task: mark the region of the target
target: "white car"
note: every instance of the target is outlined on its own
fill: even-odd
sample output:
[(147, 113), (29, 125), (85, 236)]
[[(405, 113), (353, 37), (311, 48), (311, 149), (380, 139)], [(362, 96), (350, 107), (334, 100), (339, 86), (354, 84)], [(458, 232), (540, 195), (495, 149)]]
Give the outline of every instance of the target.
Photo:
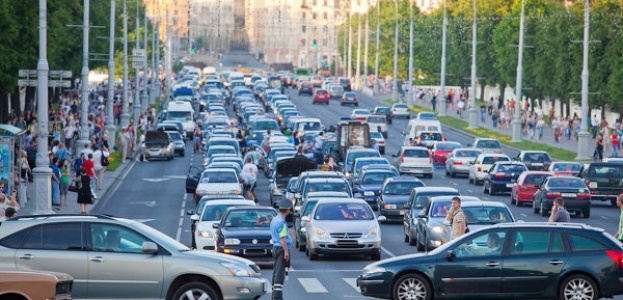
[(394, 118), (398, 117), (402, 117), (408, 119), (410, 118), (410, 110), (408, 105), (403, 103), (395, 103), (397, 104), (393, 104), (391, 108), (392, 112)]
[(468, 180), (470, 183), (477, 184), (481, 183), (486, 178), (487, 172), (495, 162), (500, 161), (512, 161), (507, 155), (501, 154), (483, 154), (485, 153), (479, 155), (471, 164), (469, 170), (468, 176)]
[(445, 163), (445, 172), (447, 176), (454, 177), (458, 174), (469, 174), (469, 170), (471, 166), (470, 164), (483, 152), (477, 149), (463, 148), (457, 148), (452, 151), (449, 155)]
[(501, 143), (497, 139), (491, 138), (476, 138), (473, 143), (469, 144), (468, 143), (468, 147), (478, 149), (482, 151), (483, 153), (487, 154), (491, 153), (492, 154), (503, 154), (503, 151)]
[(190, 219), (196, 221), (195, 240), (197, 249), (208, 250), (215, 250), (215, 242), (214, 238), (216, 229), (213, 228), (213, 224), (219, 223), (223, 214), (227, 208), (235, 206), (255, 206), (255, 202), (251, 201), (236, 199), (229, 200), (213, 200), (206, 202), (205, 206), (201, 215), (192, 215)]
[(242, 186), (235, 171), (233, 169), (217, 168), (210, 168), (203, 171), (198, 181), (195, 193), (195, 197), (196, 203), (202, 196), (209, 195), (242, 195)]
[(400, 174), (410, 173), (415, 174), (419, 174), (431, 178), (433, 177), (433, 167), (432, 154), (428, 148), (419, 146), (402, 146), (397, 155), (391, 155), (395, 158), (394, 165), (398, 170)]

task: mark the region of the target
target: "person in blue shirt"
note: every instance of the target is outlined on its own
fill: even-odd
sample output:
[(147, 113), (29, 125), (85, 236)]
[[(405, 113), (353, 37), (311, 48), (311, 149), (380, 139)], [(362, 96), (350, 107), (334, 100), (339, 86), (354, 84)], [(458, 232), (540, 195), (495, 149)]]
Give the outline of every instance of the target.
[(271, 221), (270, 226), (271, 238), (273, 246), (273, 272), (272, 283), (273, 285), (272, 300), (279, 300), (283, 299), (283, 285), (286, 273), (286, 269), (289, 265), (290, 259), (289, 252), (292, 242), (286, 221), (286, 217), (289, 213), (292, 207), (292, 202), (289, 200), (283, 200), (278, 203), (279, 212), (277, 216)]

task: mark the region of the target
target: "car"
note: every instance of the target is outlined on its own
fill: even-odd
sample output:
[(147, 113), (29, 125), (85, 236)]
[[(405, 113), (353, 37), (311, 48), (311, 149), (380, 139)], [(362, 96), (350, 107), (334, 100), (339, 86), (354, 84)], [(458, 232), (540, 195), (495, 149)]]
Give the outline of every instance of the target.
[(344, 92), (342, 96), (341, 95), (341, 100), (340, 104), (341, 106), (350, 105), (359, 106), (359, 100), (357, 94), (354, 92)]
[(145, 159), (147, 160), (157, 158), (163, 158), (167, 160), (171, 160), (174, 159), (175, 153), (175, 146), (171, 138), (167, 132), (163, 131), (147, 131), (145, 135)]
[(418, 131), (414, 137), (414, 141), (413, 139), (411, 146), (422, 146), (426, 147), (431, 148), (433, 147), (434, 143), (441, 141), (445, 141), (445, 138), (441, 132), (433, 131)]
[(380, 132), (376, 131), (370, 131), (370, 138), (375, 141), (377, 145), (379, 150), (377, 151), (382, 155), (386, 154), (385, 153), (386, 145), (386, 141), (382, 134)]
[(321, 87), (323, 83), (323, 78), (320, 76), (312, 76), (310, 81), (312, 85), (312, 86), (317, 87)]
[(374, 169), (376, 168), (369, 169), (368, 166), (363, 167), (357, 178), (353, 181), (353, 193), (360, 193), (360, 198), (364, 199), (373, 209), (378, 209), (377, 199), (380, 193), (383, 184), (387, 178), (395, 177), (399, 175), (396, 169), (392, 167), (393, 168)]
[[(262, 276), (259, 266), (247, 259), (205, 251), (194, 251), (163, 233), (139, 221), (102, 215), (27, 215), (15, 217), (2, 222), (0, 229), (0, 268), (12, 268), (20, 270), (43, 270), (65, 273), (74, 278), (72, 297), (78, 299), (185, 299), (185, 295), (207, 299), (257, 299), (265, 293), (269, 283)], [(31, 257), (22, 260), (18, 257)]]
[(204, 165), (207, 165), (210, 159), (216, 155), (222, 154), (227, 156), (238, 157), (239, 157), (239, 153), (234, 146), (230, 145), (213, 145), (207, 150), (205, 155), (204, 158)]
[(554, 176), (555, 174), (551, 172), (539, 171), (524, 171), (517, 179), (517, 180), (513, 185), (511, 189), (511, 204), (516, 204), (514, 205), (521, 206), (524, 202), (528, 202), (531, 204), (534, 200), (534, 193), (538, 190), (545, 179), (550, 176)]
[(310, 260), (317, 260), (320, 255), (342, 254), (355, 255), (369, 255), (372, 260), (381, 260), (381, 231), (378, 221), (382, 221), (386, 218), (381, 216), (377, 218), (368, 204), (361, 199), (327, 198), (318, 201), (309, 216), (304, 216), (300, 219), (306, 222), (305, 227), (307, 245), (306, 254)]
[(385, 118), (385, 116), (381, 115), (369, 115), (367, 118), (366, 122), (369, 124), (371, 133), (373, 131), (381, 132), (384, 138), (388, 138), (388, 130)]
[(178, 133), (180, 132), (174, 131), (167, 131), (170, 137), (174, 144), (174, 153), (180, 155), (178, 156), (184, 157), (185, 155), (185, 147), (186, 145), (184, 141), (183, 136)]
[(229, 195), (206, 195), (208, 196), (203, 196), (195, 206), (195, 209), (187, 210), (186, 214), (190, 216), (191, 238), (191, 249), (197, 249), (195, 238), (196, 224), (200, 218), (202, 214), (206, 204), (211, 201), (218, 200), (246, 200), (242, 195), (233, 196)]
[(472, 143), (468, 144), (468, 147), (477, 149), (481, 150), (484, 154), (503, 154), (503, 150), (501, 144), (498, 139), (490, 138), (476, 138)]
[(247, 207), (231, 207), (226, 210), (219, 223), (212, 224), (214, 228), (217, 229), (215, 234), (216, 240), (216, 252), (223, 253), (247, 258), (260, 263), (272, 264), (272, 254), (273, 248), (270, 230), (270, 223), (273, 218), (277, 216), (276, 210), (271, 207), (263, 207), (259, 206), (255, 207), (245, 206)]
[(520, 152), (513, 160), (524, 163), (529, 170), (540, 171), (544, 171), (548, 169), (552, 161), (548, 153), (544, 151), (536, 151), (532, 150), (528, 151), (525, 150)]
[(393, 164), (398, 170), (400, 174), (404, 174), (409, 173), (417, 175), (422, 175), (429, 178), (433, 178), (433, 166), (432, 155), (429, 149), (425, 147), (415, 146), (402, 146), (396, 155), (392, 155), (395, 159)]
[(53, 299), (56, 300), (68, 300), (72, 299), (72, 294), (73, 278), (69, 275), (64, 273), (44, 271), (14, 270), (15, 269), (0, 269), (0, 299), (19, 300)]
[(416, 115), (415, 119), (426, 120), (437, 120), (437, 117), (435, 113), (433, 112), (420, 112)]
[(353, 169), (352, 169), (354, 161), (358, 158), (368, 157), (372, 157), (381, 158), (381, 154), (377, 151), (373, 149), (365, 148), (350, 148), (347, 152), (344, 161), (339, 163), (343, 171), (345, 176), (348, 178), (352, 177)]
[(330, 95), (330, 99), (341, 99), (344, 93), (344, 90), (342, 86), (338, 84), (336, 84), (330, 83), (332, 84), (328, 84), (325, 88), (328, 90)]
[(248, 201), (243, 199), (231, 199), (229, 200), (218, 200), (206, 201), (204, 208), (200, 215), (192, 215), (190, 219), (196, 222), (196, 228), (194, 232), (194, 237), (196, 245), (196, 249), (209, 250), (215, 250), (215, 229), (213, 228), (213, 224), (219, 223), (224, 212), (230, 207), (253, 206), (256, 204), (252, 201)]
[(350, 79), (346, 77), (343, 77), (339, 78), (339, 84), (343, 87), (345, 91), (350, 91), (352, 90), (351, 83)]
[(352, 184), (359, 176), (360, 171), (361, 173), (362, 168), (368, 165), (380, 165), (378, 164), (390, 165), (386, 158), (379, 157), (361, 157), (354, 160), (352, 170), (352, 174), (349, 178), (350, 183)]
[(385, 180), (381, 188), (377, 201), (379, 215), (386, 216), (387, 220), (402, 221), (405, 212), (404, 207), (407, 203), (413, 188), (426, 186), (425, 184), (417, 178), (409, 176), (400, 176), (398, 177), (392, 177)]
[(393, 117), (401, 117), (406, 119), (410, 119), (410, 110), (408, 105), (403, 103), (396, 103), (392, 105), (391, 109)]
[(618, 163), (620, 164), (623, 163), (623, 157), (604, 157), (601, 161), (601, 162)]
[(458, 148), (453, 150), (448, 156), (445, 163), (445, 172), (447, 176), (454, 177), (459, 174), (463, 174), (468, 175), (469, 173), (470, 163), (474, 161), (482, 152), (482, 151), (476, 149), (462, 148)]
[(186, 179), (186, 193), (192, 194), (196, 204), (204, 195), (242, 195), (242, 186), (236, 173), (233, 169), (225, 168), (206, 169), (201, 172), (197, 167), (191, 166), (189, 168), (188, 175)]
[(591, 162), (593, 163), (584, 164), (578, 176), (584, 180), (590, 190), (592, 200), (609, 201), (613, 207), (617, 207), (616, 199), (618, 195), (623, 194), (623, 186), (621, 183), (621, 179), (623, 176), (623, 164), (615, 162)]
[(533, 208), (534, 214), (538, 213), (542, 216), (549, 216), (553, 204), (553, 200), (559, 197), (563, 198), (565, 209), (571, 212), (581, 213), (584, 218), (589, 218), (591, 210), (591, 193), (589, 189), (581, 178), (569, 176), (551, 176), (546, 178), (534, 195)]
[(314, 178), (309, 178), (303, 179), (302, 185), (301, 192), (296, 194), (295, 198), (298, 204), (299, 203), (305, 202), (309, 193), (321, 191), (328, 192), (342, 192), (346, 193), (351, 197), (353, 197), (352, 189), (347, 180), (343, 178), (337, 178), (318, 177)]
[(442, 141), (440, 142), (436, 142), (432, 144), (431, 149), (432, 154), (433, 158), (433, 164), (438, 165), (444, 165), (447, 159), (449, 154), (455, 149), (461, 148), (461, 144), (457, 142)]
[(428, 204), (430, 198), (436, 196), (459, 196), (461, 195), (456, 188), (448, 187), (438, 187), (416, 187), (411, 190), (407, 203), (404, 207), (403, 229), (404, 235), (404, 242), (408, 242), (410, 246), (415, 246), (417, 243), (417, 231), (418, 217), (423, 208)]
[(476, 185), (483, 181), (487, 174), (487, 172), (495, 162), (502, 161), (506, 161), (510, 162), (511, 160), (508, 156), (501, 154), (489, 154), (481, 153), (476, 159), (470, 163), (468, 178), (469, 183), (472, 183)]
[(367, 109), (353, 109), (351, 113), (350, 118), (352, 120), (367, 121), (368, 116), (372, 115), (371, 114), (371, 112)]
[(277, 161), (275, 169), (269, 185), (270, 189), (270, 203), (272, 207), (277, 207), (277, 203), (284, 199), (287, 192), (287, 186), (293, 177), (298, 177), (303, 172), (317, 168), (316, 164), (312, 161), (306, 158), (300, 157), (294, 157), (292, 158), (287, 158)]
[(307, 81), (302, 81), (304, 82), (301, 82), (298, 88), (298, 93), (299, 97), (300, 95), (305, 93), (306, 94), (313, 95), (313, 88), (311, 84)]
[(186, 133), (183, 129), (183, 126), (181, 130), (180, 129), (181, 122), (167, 121), (166, 120), (162, 122), (164, 123), (160, 123), (156, 126), (155, 130), (160, 131), (176, 131), (180, 133), (183, 137), (185, 141), (186, 137)]
[(313, 170), (309, 170), (301, 173), (298, 177), (296, 184), (290, 191), (293, 195), (295, 199), (300, 199), (301, 195), (304, 191), (308, 179), (317, 178), (334, 178), (347, 180), (343, 173), (336, 171), (327, 171)]
[(582, 164), (574, 162), (558, 161), (553, 161), (549, 166), (547, 170), (547, 171), (551, 172), (555, 175), (568, 175), (575, 176), (579, 175), (580, 171), (582, 167)]
[(295, 247), (300, 251), (305, 251), (306, 245), (306, 222), (300, 219), (304, 216), (309, 216), (309, 215), (319, 200), (325, 198), (352, 198), (348, 193), (338, 192), (313, 192), (308, 194), (308, 195), (304, 202), (298, 204), (294, 208), (294, 220), (295, 242)]
[(528, 171), (527, 167), (523, 163), (515, 162), (495, 162), (488, 171), (483, 182), (483, 193), (493, 195), (497, 193), (504, 193), (511, 192), (512, 187), (521, 173)]
[[(623, 266), (621, 259), (623, 246), (604, 230), (581, 224), (532, 223), (502, 223), (482, 229), (460, 237), (426, 254), (411, 254), (392, 258), (367, 265), (356, 279), (356, 284), (364, 296), (388, 299), (555, 299), (595, 299), (612, 297), (623, 293), (623, 286), (618, 283)], [(482, 284), (474, 284), (475, 280)]]
[(387, 124), (392, 124), (392, 120), (393, 116), (392, 111), (390, 107), (382, 106), (376, 106), (372, 111), (373, 114), (378, 115), (384, 115), (386, 118)]

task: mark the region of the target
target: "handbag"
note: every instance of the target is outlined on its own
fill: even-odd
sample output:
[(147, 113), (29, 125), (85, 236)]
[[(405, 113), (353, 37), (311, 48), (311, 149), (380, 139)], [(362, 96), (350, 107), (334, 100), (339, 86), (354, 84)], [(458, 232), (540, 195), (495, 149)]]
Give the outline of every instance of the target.
[(73, 192), (78, 192), (78, 187), (75, 185), (71, 185), (68, 187), (68, 191)]
[(102, 154), (101, 161), (101, 165), (104, 167), (108, 166), (110, 162), (109, 161), (108, 159), (104, 154), (103, 150), (101, 150)]

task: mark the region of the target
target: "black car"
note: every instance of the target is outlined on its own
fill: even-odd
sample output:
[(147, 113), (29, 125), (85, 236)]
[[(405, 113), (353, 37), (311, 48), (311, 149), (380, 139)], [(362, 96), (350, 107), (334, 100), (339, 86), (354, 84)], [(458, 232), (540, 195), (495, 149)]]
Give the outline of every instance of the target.
[(488, 171), (483, 182), (483, 193), (493, 195), (496, 193), (510, 193), (514, 184), (521, 173), (528, 170), (523, 163), (513, 162), (496, 162)]
[(623, 294), (623, 286), (620, 281), (623, 274), (623, 246), (605, 231), (581, 224), (523, 223), (503, 223), (469, 233), (449, 242), (426, 254), (411, 254), (383, 260), (366, 266), (356, 281), (362, 295), (387, 299), (512, 299), (581, 299), (594, 300)]
[(193, 210), (187, 210), (186, 214), (191, 216), (191, 244), (191, 248), (195, 249), (196, 247), (195, 236), (196, 224), (203, 212), (205, 205), (208, 201), (217, 200), (234, 200), (232, 199), (241, 200), (245, 200), (244, 196), (237, 195), (239, 196), (221, 195), (210, 195), (208, 196), (203, 196), (199, 201)]
[(388, 220), (402, 221), (404, 217), (404, 206), (408, 201), (412, 190), (416, 187), (422, 187), (426, 185), (417, 178), (409, 176), (402, 176), (400, 177), (395, 177), (386, 179), (381, 188), (380, 193), (377, 199), (379, 215), (383, 215)]
[(339, 83), (344, 89), (344, 91), (350, 91), (352, 90), (351, 85), (350, 79), (348, 78), (341, 78), (339, 79)]
[(393, 167), (389, 166), (386, 168), (379, 169), (375, 168), (369, 168), (367, 166), (362, 168), (361, 172), (359, 172), (359, 176), (353, 181), (353, 193), (359, 193), (361, 198), (365, 200), (373, 209), (377, 209), (377, 199), (380, 193), (382, 186), (386, 179), (399, 176), (398, 171)]
[(390, 107), (382, 106), (377, 106), (373, 109), (372, 114), (379, 115), (385, 115), (386, 117), (387, 124), (392, 124), (393, 115)]
[(592, 162), (594, 163), (585, 164), (580, 171), (579, 176), (581, 178), (586, 182), (591, 194), (591, 199), (593, 200), (610, 201), (612, 206), (616, 207), (617, 205), (616, 200), (617, 196), (623, 193), (623, 164), (611, 162)]
[(305, 94), (313, 95), (313, 87), (309, 82), (305, 81), (306, 82), (301, 83), (299, 88), (298, 91), (298, 95)]
[(459, 192), (456, 188), (448, 187), (417, 187), (412, 189), (407, 203), (404, 207), (403, 229), (404, 233), (404, 242), (407, 242), (414, 247), (417, 243), (417, 227), (420, 213), (428, 203), (431, 197), (438, 196), (460, 196)]
[(582, 213), (584, 218), (590, 218), (591, 194), (589, 189), (581, 178), (569, 176), (550, 176), (545, 179), (534, 195), (533, 208), (534, 213), (539, 213), (543, 216), (549, 216), (553, 204), (553, 200), (559, 197), (563, 198), (565, 207), (568, 211), (573, 212)]
[(544, 171), (548, 169), (552, 161), (548, 153), (544, 151), (521, 151), (515, 159), (517, 161), (524, 163), (529, 170), (540, 171)]
[(277, 216), (277, 212), (272, 207), (232, 207), (226, 210), (219, 224), (212, 225), (217, 229), (216, 234), (216, 252), (223, 253), (244, 257), (257, 262), (272, 262), (272, 250), (273, 246), (271, 242), (270, 227), (270, 223), (273, 218)]
[(288, 158), (277, 161), (275, 170), (270, 182), (270, 200), (271, 206), (276, 207), (278, 202), (285, 199), (286, 188), (289, 183), (291, 178), (299, 176), (304, 171), (316, 169), (316, 165), (313, 161), (303, 157), (295, 157), (293, 158)]

